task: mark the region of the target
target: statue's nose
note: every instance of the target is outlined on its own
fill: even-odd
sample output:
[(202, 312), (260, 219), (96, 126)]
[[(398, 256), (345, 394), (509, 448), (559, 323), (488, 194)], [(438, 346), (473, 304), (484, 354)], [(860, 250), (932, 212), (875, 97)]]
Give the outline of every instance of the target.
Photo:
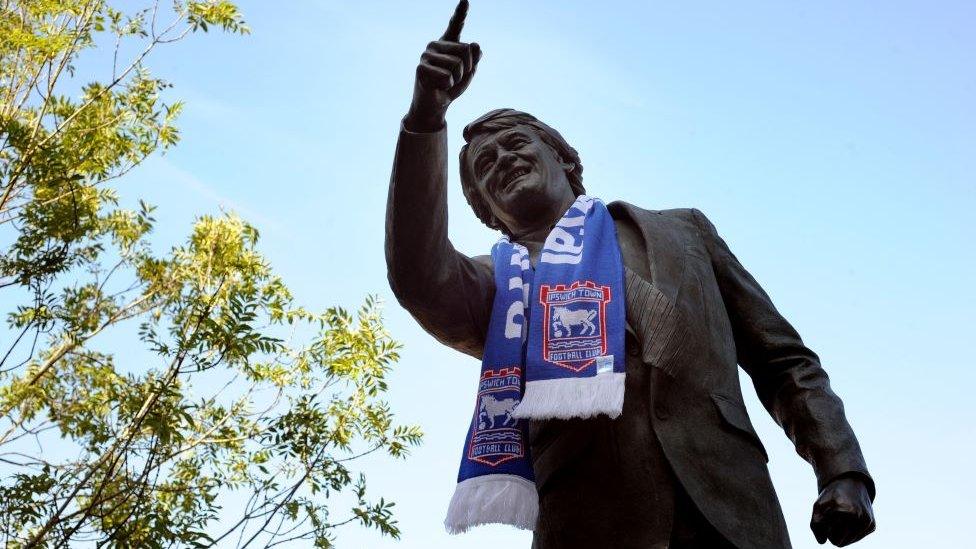
[(500, 153), (497, 161), (499, 169), (504, 173), (508, 170), (517, 159), (517, 156), (511, 152), (506, 151)]

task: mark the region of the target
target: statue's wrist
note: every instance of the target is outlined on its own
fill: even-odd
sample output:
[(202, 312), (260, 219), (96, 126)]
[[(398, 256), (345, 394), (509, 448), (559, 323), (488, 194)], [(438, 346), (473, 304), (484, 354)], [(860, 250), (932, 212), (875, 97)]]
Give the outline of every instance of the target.
[(861, 472), (856, 471), (852, 471), (841, 474), (832, 479), (827, 485), (838, 487), (845, 485), (862, 489), (867, 493), (870, 500), (874, 501), (874, 490), (873, 479)]
[(403, 119), (404, 128), (411, 132), (420, 133), (433, 133), (445, 128), (445, 112), (427, 113), (419, 112), (412, 107)]

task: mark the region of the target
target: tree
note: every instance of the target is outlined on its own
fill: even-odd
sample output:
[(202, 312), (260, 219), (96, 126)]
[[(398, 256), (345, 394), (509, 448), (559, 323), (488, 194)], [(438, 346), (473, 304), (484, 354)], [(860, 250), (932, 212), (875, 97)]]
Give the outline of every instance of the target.
[[(400, 458), (423, 437), (418, 427), (397, 425), (385, 400), (386, 375), (397, 360), (399, 346), (384, 329), (378, 303), (372, 297), (353, 315), (338, 306), (316, 314), (296, 304), (290, 291), (257, 250), (259, 231), (233, 213), (198, 217), (185, 243), (160, 256), (150, 248), (154, 208), (142, 200), (136, 209), (122, 209), (114, 186), (150, 155), (173, 147), (180, 137), (174, 123), (182, 104), (162, 100), (166, 82), (151, 75), (145, 64), (153, 50), (175, 44), (188, 34), (213, 28), (242, 35), (249, 31), (236, 7), (226, 0), (176, 1), (170, 8), (153, 4), (138, 11), (122, 11), (100, 0), (0, 0), (0, 298), (12, 304), (0, 343), (0, 534), (10, 547), (52, 547), (84, 542), (97, 546), (139, 547), (280, 544), (297, 539), (314, 540), (315, 546), (330, 546), (340, 524), (357, 523), (399, 537), (390, 501), (366, 499), (365, 477), (351, 468), (355, 459), (377, 450)], [(79, 86), (73, 69), (80, 53), (107, 48), (113, 53), (110, 77)], [(108, 333), (129, 333), (143, 352), (112, 348)], [(331, 514), (336, 495), (353, 502), (349, 511)]]

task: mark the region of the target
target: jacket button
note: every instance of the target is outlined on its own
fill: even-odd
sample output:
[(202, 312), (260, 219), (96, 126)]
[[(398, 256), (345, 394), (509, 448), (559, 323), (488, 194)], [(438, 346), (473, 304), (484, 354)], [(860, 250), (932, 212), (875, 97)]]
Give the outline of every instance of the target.
[(635, 343), (631, 343), (631, 344), (627, 346), (627, 353), (632, 356), (637, 356), (639, 355), (639, 351), (638, 347)]
[(662, 404), (658, 404), (655, 408), (655, 414), (658, 419), (663, 421), (668, 419), (670, 415), (668, 410), (666, 406)]

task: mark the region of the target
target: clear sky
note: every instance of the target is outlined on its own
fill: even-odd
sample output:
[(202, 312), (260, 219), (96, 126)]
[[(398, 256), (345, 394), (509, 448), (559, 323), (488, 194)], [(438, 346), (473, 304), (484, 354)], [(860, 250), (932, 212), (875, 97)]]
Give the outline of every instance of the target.
[[(499, 235), (481, 226), (461, 197), (455, 159), (463, 124), (497, 106), (526, 110), (560, 130), (581, 154), (589, 194), (655, 209), (694, 206), (704, 211), (811, 348), (818, 353), (845, 405), (878, 486), (878, 531), (858, 548), (962, 547), (972, 543), (974, 412), (974, 221), (976, 196), (976, 2), (619, 2), (474, 0), (462, 38), (480, 42), (484, 53), (477, 76), (449, 114), (451, 239), (466, 254), (486, 253)], [(406, 462), (366, 461), (371, 493), (393, 498), (404, 536), (399, 544), (353, 528), (339, 536), (340, 547), (467, 548), (529, 547), (530, 534), (490, 526), (459, 537), (445, 535), (441, 523), (454, 483), (479, 368), (477, 361), (437, 345), (395, 302), (387, 285), (382, 248), (385, 199), (398, 125), (410, 99), (414, 69), (425, 44), (441, 34), (454, 7), (454, 0), (345, 2), (240, 2), (254, 33), (247, 37), (197, 36), (150, 59), (149, 66), (175, 84), (173, 95), (188, 100), (179, 148), (151, 161), (129, 176), (122, 195), (159, 204), (157, 242), (163, 247), (183, 240), (195, 215), (234, 208), (262, 230), (261, 248), (305, 305), (320, 309), (336, 303), (356, 307), (369, 292), (386, 298), (388, 327), (406, 348), (392, 379), (390, 399), (401, 420), (423, 424), (427, 441)], [(796, 548), (817, 547), (808, 525), (816, 490), (814, 475), (759, 404), (743, 373), (750, 414), (771, 455), (770, 468)]]

